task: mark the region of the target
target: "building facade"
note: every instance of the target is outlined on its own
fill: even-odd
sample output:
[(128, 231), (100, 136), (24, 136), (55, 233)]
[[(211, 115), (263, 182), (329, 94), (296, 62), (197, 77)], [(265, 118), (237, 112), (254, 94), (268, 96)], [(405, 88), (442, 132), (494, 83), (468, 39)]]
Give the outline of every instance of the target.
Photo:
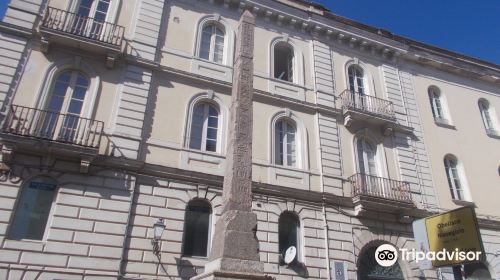
[[(415, 262), (398, 261), (396, 266), (384, 269), (376, 264), (373, 251), (384, 242), (400, 248), (415, 248), (411, 221), (465, 205), (475, 205), (487, 258), (483, 263), (461, 267), (466, 279), (500, 279), (500, 215), (494, 194), (500, 183), (499, 120), (494, 108), (500, 108), (500, 66), (439, 49), (337, 16), (319, 5), (297, 0), (135, 0), (12, 0), (0, 28), (1, 175), (0, 182), (0, 279), (188, 279), (203, 272), (209, 254), (214, 225), (220, 212), (234, 57), (238, 19), (245, 9), (256, 15), (254, 67), (253, 174), (253, 210), (257, 215), (260, 258), (267, 274), (280, 279), (418, 279), (453, 279), (449, 268), (421, 270)], [(291, 246), (297, 247), (297, 256), (291, 265), (284, 264), (283, 252)], [(162, 219), (166, 229), (155, 247), (153, 225)]]

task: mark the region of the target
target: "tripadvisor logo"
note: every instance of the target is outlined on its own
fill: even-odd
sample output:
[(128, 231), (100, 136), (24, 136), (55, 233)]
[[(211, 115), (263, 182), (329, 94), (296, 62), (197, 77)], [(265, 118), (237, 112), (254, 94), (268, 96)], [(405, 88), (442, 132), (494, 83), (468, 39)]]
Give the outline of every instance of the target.
[[(461, 250), (457, 249), (453, 251), (448, 251), (445, 249), (435, 252), (434, 251), (424, 252), (413, 249), (400, 248), (401, 259), (404, 261), (416, 261), (417, 263), (424, 260), (431, 261), (454, 261), (465, 262), (480, 261), (482, 252), (480, 251), (474, 251), (474, 249)], [(375, 252), (375, 259), (378, 264), (384, 267), (388, 267), (393, 265), (397, 262), (398, 256), (398, 251), (392, 244), (383, 244), (378, 247)]]
[(387, 267), (391, 266), (395, 264), (398, 258), (398, 254), (397, 249), (393, 246), (389, 244), (383, 244), (378, 247), (375, 252), (375, 259), (379, 265), (384, 266), (382, 267)]

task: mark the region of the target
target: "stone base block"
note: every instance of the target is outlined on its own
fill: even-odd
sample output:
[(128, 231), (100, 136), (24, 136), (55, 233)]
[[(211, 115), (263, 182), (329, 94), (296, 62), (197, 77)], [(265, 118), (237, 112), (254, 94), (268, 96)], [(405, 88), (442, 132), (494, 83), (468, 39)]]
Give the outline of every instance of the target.
[(206, 264), (205, 269), (206, 272), (200, 275), (191, 278), (191, 280), (227, 280), (246, 279), (267, 280), (271, 280), (275, 278), (267, 275), (262, 274), (263, 268), (263, 263), (259, 261), (244, 260), (234, 259), (229, 259), (225, 258), (223, 259), (217, 259)]
[(218, 259), (236, 259), (242, 262), (249, 261), (259, 261), (259, 250), (258, 241), (255, 234), (257, 227), (257, 218), (255, 213), (236, 210), (230, 210), (223, 213), (216, 223), (214, 238), (211, 251), (210, 260), (214, 261)]

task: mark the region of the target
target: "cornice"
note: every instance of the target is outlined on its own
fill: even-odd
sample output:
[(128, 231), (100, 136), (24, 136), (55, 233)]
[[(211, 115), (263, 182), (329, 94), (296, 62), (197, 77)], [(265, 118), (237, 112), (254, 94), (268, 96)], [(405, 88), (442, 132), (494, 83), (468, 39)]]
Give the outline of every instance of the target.
[[(171, 67), (165, 66), (153, 61), (138, 59), (136, 57), (129, 55), (125, 55), (125, 62), (138, 66), (144, 67), (152, 70), (170, 74), (186, 79), (195, 80), (201, 83), (205, 83), (224, 88), (230, 91), (232, 84), (231, 82), (227, 82), (201, 75)], [(296, 108), (301, 111), (318, 112), (335, 117), (341, 115), (341, 110), (338, 108), (334, 108), (316, 104), (311, 102), (301, 101), (281, 95), (273, 95), (266, 91), (254, 89), (254, 100), (259, 101), (268, 101), (276, 103), (283, 107), (287, 106)]]
[(8, 34), (20, 36), (28, 39), (33, 37), (34, 33), (35, 32), (31, 29), (26, 28), (15, 25), (1, 21), (0, 22), (0, 32), (10, 33)]
[(405, 61), (438, 69), (458, 75), (500, 85), (500, 66), (489, 62), (484, 61), (443, 49), (394, 34), (386, 30), (377, 28), (336, 15), (324, 7), (302, 0), (291, 0), (300, 4), (292, 5), (274, 0), (195, 0), (199, 1), (208, 1), (213, 5), (217, 5), (229, 9), (249, 10), (259, 18), (275, 23), (280, 26), (285, 26), (293, 30), (308, 34), (314, 38), (328, 44), (338, 44), (377, 56), (391, 64), (395, 64), (401, 61)]

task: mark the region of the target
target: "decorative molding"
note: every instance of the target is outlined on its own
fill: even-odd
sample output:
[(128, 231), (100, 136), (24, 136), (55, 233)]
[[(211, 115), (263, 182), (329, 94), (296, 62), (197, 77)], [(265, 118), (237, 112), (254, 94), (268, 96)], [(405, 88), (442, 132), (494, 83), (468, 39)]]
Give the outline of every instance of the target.
[(16, 148), (15, 145), (3, 142), (2, 144), (0, 156), (1, 156), (0, 163), (2, 163), (4, 165), (9, 164), (12, 158), (14, 152)]
[(40, 39), (40, 51), (45, 54), (48, 54), (50, 45), (48, 38), (44, 36), (43, 35)]
[[(337, 15), (331, 14), (325, 18), (325, 11), (321, 10), (308, 11), (312, 7), (296, 8), (296, 13), (289, 9), (277, 9), (254, 0), (232, 0), (232, 4), (222, 6), (228, 9), (248, 9), (257, 17), (263, 17), (266, 22), (274, 21), (281, 26), (287, 26), (291, 29), (301, 31), (322, 39), (325, 43), (334, 42), (364, 52), (372, 56), (378, 56), (392, 63), (402, 59), (429, 66), (449, 72), (462, 75), (473, 76), (478, 79), (493, 83), (500, 84), (500, 70), (484, 63), (462, 55), (452, 53), (405, 38), (396, 35), (387, 31), (362, 25), (356, 22), (348, 20), (345, 22), (337, 20)], [(304, 11), (308, 12), (307, 17), (303, 16)]]
[(94, 156), (92, 156), (82, 155), (80, 159), (80, 173), (87, 174), (89, 170), (90, 165), (94, 158)]

